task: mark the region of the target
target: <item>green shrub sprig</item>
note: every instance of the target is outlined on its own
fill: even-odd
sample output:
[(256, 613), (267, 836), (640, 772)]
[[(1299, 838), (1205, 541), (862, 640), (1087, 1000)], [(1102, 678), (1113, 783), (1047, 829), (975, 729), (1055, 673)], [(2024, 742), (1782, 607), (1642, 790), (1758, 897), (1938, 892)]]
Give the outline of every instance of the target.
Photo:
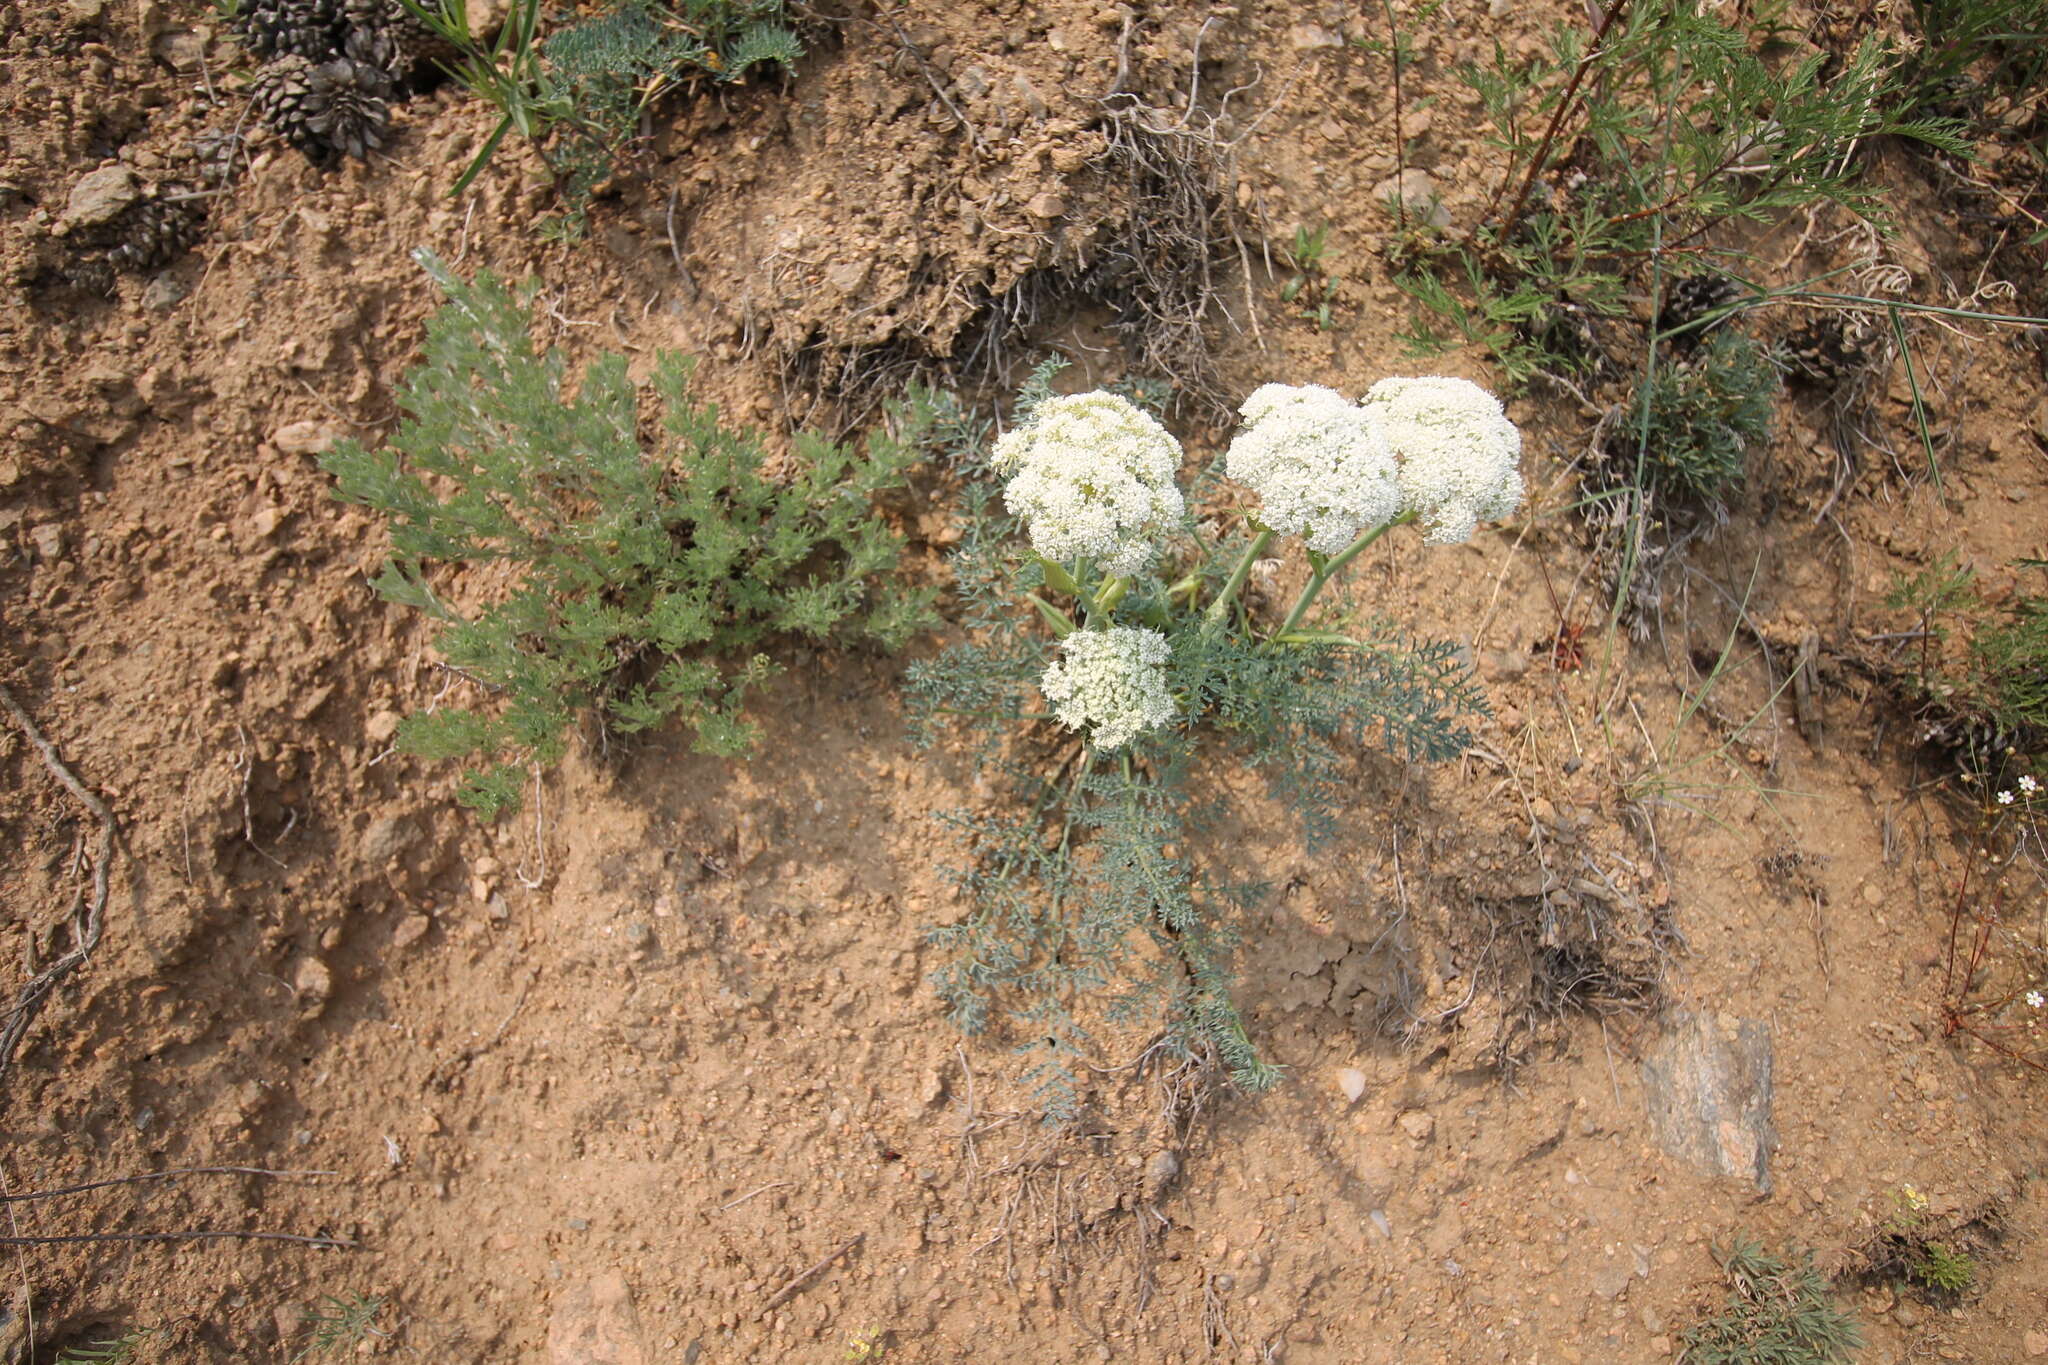
[[(342, 497), (388, 515), (394, 556), (374, 582), (383, 597), (426, 613), (441, 625), (436, 645), (448, 664), (494, 694), (489, 706), (436, 708), (404, 719), (399, 745), (426, 758), (474, 758), (461, 798), (487, 816), (517, 806), (524, 771), (559, 758), (576, 715), (592, 709), (608, 729), (634, 733), (676, 716), (694, 727), (699, 750), (733, 757), (747, 752), (757, 730), (741, 710), (749, 689), (776, 670), (759, 646), (778, 634), (824, 641), (866, 638), (892, 650), (932, 623), (933, 593), (892, 583), (902, 540), (873, 509), (874, 495), (902, 484), (930, 421), (929, 409), (906, 404), (860, 449), (800, 436), (786, 478), (770, 478), (758, 434), (729, 426), (691, 391), (692, 361), (663, 353), (651, 377), (661, 419), (653, 443), (642, 441), (641, 393), (618, 354), (598, 358), (568, 397), (564, 357), (534, 349), (526, 303), (487, 273), (466, 284), (424, 252), (419, 257), (449, 299), (430, 324), (422, 363), (407, 376), (399, 397), (407, 416), (385, 450), (344, 441), (322, 458)], [(460, 610), (429, 573), (433, 564), (509, 569), (509, 586), (473, 614)]]

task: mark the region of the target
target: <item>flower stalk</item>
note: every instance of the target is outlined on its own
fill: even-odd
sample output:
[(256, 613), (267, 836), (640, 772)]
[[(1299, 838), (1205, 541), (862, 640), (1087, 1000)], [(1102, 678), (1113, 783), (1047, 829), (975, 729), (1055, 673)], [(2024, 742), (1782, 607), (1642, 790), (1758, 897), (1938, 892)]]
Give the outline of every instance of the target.
[(1228, 619), (1231, 605), (1243, 587), (1256, 560), (1263, 554), (1274, 538), (1275, 531), (1261, 527), (1242, 555), (1214, 601), (1206, 611), (1202, 629), (1205, 637), (1214, 637)]
[(1326, 559), (1311, 552), (1311, 575), (1283, 622), (1268, 640), (1269, 644), (1283, 643), (1295, 630), (1326, 584), (1336, 577), (1361, 553), (1392, 528), (1416, 520), (1417, 512), (1404, 512), (1361, 535), (1336, 556)]

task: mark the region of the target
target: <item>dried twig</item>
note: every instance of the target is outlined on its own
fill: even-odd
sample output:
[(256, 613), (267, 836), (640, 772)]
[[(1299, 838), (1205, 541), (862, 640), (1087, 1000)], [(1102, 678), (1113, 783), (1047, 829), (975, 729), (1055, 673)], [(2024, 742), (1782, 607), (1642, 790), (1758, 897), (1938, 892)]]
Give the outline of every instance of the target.
[(105, 1188), (200, 1174), (236, 1174), (283, 1178), (340, 1175), (336, 1170), (276, 1170), (239, 1166), (207, 1166), (143, 1173), (23, 1194), (0, 1194), (0, 1203), (26, 1202), (60, 1197)]
[(771, 1190), (792, 1186), (796, 1182), (784, 1180), (766, 1184), (726, 1202), (718, 1207), (718, 1212), (723, 1212), (731, 1209)]
[(675, 228), (675, 209), (679, 191), (672, 190), (667, 202), (665, 217), (666, 236), (673, 260), (680, 277), (688, 287), (693, 301), (700, 296), (700, 289), (694, 277), (685, 264), (681, 255)]
[(267, 861), (281, 869), (287, 865), (259, 845), (254, 836), (250, 793), (255, 755), (244, 728), (238, 721), (236, 728), (241, 751), (240, 762), (241, 769), (240, 800), (243, 817), (243, 831), (245, 843)]
[(72, 773), (8, 689), (0, 685), (0, 703), (42, 757), (45, 765), (63, 786), (99, 821), (100, 827), (95, 849), (92, 896), (84, 911), (73, 915), (73, 947), (24, 984), (0, 1031), (0, 1082), (4, 1082), (16, 1051), (50, 992), (69, 974), (83, 964), (98, 945), (102, 935), (116, 831), (115, 821), (107, 805)]
[(923, 53), (898, 24), (892, 20), (888, 23), (903, 51), (912, 57), (940, 102), (968, 135), (974, 151), (979, 154), (984, 149), (984, 140), (976, 127), (950, 98)]
[(0, 1245), (51, 1245), (58, 1244), (174, 1242), (194, 1240), (270, 1240), (341, 1249), (357, 1249), (358, 1243), (344, 1239), (276, 1232), (236, 1230), (195, 1230), (191, 1231), (143, 1233), (101, 1233), (58, 1235), (0, 1236)]
[(863, 1241), (866, 1235), (863, 1231), (841, 1245), (819, 1261), (799, 1273), (763, 1305), (759, 1316), (764, 1319), (771, 1312), (789, 1299), (811, 1280)]

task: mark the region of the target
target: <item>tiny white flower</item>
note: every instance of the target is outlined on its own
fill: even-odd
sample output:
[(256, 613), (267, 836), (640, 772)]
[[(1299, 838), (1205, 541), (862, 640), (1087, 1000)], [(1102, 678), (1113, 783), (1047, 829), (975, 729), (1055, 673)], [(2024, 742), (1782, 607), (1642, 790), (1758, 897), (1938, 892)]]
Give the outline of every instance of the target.
[(2029, 990), (2025, 996), (2026, 1003), (2033, 1009), (2041, 1009), (2048, 1000), (2040, 990)]
[(991, 456), (995, 469), (1006, 476), (1005, 503), (1010, 511), (1025, 521), (1033, 549), (1050, 561), (1095, 558), (1110, 575), (1141, 573), (1156, 552), (1158, 537), (1180, 519), (1185, 505), (1175, 479), (1181, 458), (1179, 443), (1154, 419), (1118, 395), (1097, 391), (1047, 400), (1039, 406), (1030, 422), (998, 439)]
[(2002, 790), (1997, 793), (1997, 800), (2000, 805), (2011, 805), (2014, 801), (2014, 794), (2009, 790)]
[(1246, 421), (1227, 451), (1227, 475), (1251, 488), (1262, 500), (1261, 521), (1275, 532), (1301, 536), (1312, 549), (1324, 554), (1338, 554), (1364, 531), (1392, 519), (1400, 511), (1401, 495), (1392, 451), (1371, 415), (1334, 391), (1323, 387), (1267, 384), (1252, 392), (1239, 411)]
[(1520, 504), (1524, 488), (1518, 468), (1522, 437), (1496, 398), (1477, 385), (1458, 378), (1430, 376), (1415, 378), (1389, 378), (1372, 386), (1361, 405), (1376, 418), (1397, 459), (1403, 511), (1415, 513), (1424, 524), (1427, 540), (1435, 544), (1467, 541), (1479, 522), (1509, 516)]
[(1178, 713), (1164, 674), (1170, 647), (1161, 632), (1135, 627), (1078, 630), (1060, 641), (1064, 659), (1047, 666), (1039, 685), (1063, 725), (1077, 730), (1092, 726), (1091, 743), (1101, 752), (1120, 749), (1139, 733), (1170, 723)]
[(2039, 790), (2040, 784), (2030, 775), (2021, 775), (2018, 779), (2019, 788), (2030, 795)]

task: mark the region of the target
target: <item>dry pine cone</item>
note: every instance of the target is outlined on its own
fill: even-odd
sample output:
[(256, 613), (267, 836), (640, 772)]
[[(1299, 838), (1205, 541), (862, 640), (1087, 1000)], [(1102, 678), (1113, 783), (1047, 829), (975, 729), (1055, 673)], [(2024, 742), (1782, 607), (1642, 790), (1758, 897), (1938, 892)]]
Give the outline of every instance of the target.
[(168, 184), (162, 187), (163, 197), (143, 199), (134, 204), (111, 226), (117, 236), (107, 258), (116, 269), (135, 272), (149, 271), (166, 264), (199, 239), (206, 219), (201, 200), (177, 197), (190, 192), (187, 186)]
[(1865, 319), (1858, 316), (1852, 325), (1842, 314), (1826, 314), (1789, 333), (1778, 343), (1777, 351), (1788, 377), (1794, 382), (1827, 389), (1839, 387), (1857, 371), (1873, 364), (1877, 357), (1877, 329)]
[(343, 50), (350, 58), (376, 66), (390, 73), (394, 81), (418, 88), (435, 80), (443, 63), (451, 62), (459, 55), (456, 49), (397, 0), (343, 0), (343, 14), (346, 33)]
[(247, 47), (260, 56), (294, 55), (318, 62), (337, 54), (343, 37), (343, 0), (244, 0), (231, 25)]
[(1680, 277), (1672, 284), (1657, 318), (1656, 330), (1680, 347), (1691, 347), (1726, 321), (1726, 316), (1704, 327), (1693, 327), (1676, 335), (1670, 334), (1733, 302), (1742, 295), (1741, 287), (1724, 277), (1700, 274)]
[(317, 65), (299, 56), (285, 56), (266, 64), (259, 72), (252, 95), (260, 118), (318, 166), (333, 166), (343, 155), (364, 159), (370, 151), (381, 147), (388, 128), (391, 81), (382, 69), (344, 56)]

